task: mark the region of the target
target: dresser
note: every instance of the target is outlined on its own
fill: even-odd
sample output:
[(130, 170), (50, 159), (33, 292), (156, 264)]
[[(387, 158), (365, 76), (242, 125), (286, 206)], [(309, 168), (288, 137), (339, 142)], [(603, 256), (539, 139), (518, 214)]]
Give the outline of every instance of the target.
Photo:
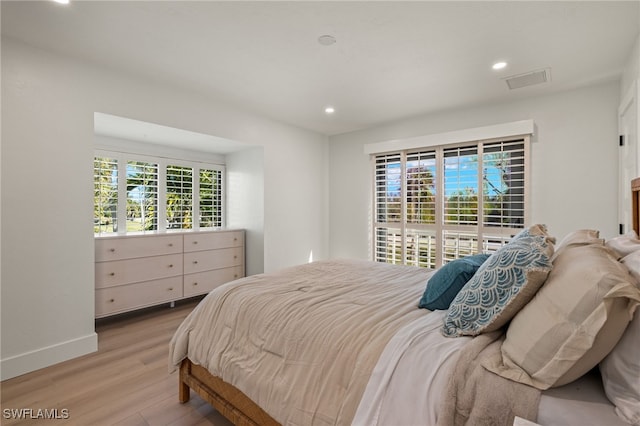
[(244, 230), (221, 230), (214, 231), (95, 237), (95, 316), (98, 318), (204, 294), (225, 283), (244, 276), (245, 272), (244, 245)]

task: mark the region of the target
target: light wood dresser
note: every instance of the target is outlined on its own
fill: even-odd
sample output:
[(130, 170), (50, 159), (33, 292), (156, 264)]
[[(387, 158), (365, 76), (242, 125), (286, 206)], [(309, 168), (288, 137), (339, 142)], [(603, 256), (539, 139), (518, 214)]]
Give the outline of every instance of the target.
[(221, 230), (217, 231), (199, 231), (176, 233), (95, 237), (95, 316), (98, 318), (204, 294), (221, 285), (245, 275), (244, 238), (244, 230)]

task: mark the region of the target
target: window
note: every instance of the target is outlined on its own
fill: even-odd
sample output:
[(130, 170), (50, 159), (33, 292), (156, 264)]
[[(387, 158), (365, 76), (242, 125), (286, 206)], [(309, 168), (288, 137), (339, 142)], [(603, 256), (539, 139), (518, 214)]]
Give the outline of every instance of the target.
[(116, 159), (105, 157), (94, 157), (94, 232), (99, 233), (105, 233), (112, 232), (116, 229), (118, 194), (118, 164)]
[(222, 189), (221, 185), (222, 179), (222, 174), (221, 170), (209, 169), (200, 169), (199, 184), (199, 226), (204, 228), (211, 227), (222, 227), (222, 200), (220, 196)]
[(166, 214), (169, 228), (189, 229), (192, 228), (193, 194), (193, 169), (189, 167), (185, 167), (168, 165), (166, 175)]
[(96, 153), (94, 160), (94, 233), (99, 234), (153, 231), (171, 229), (194, 229), (223, 227), (223, 166), (217, 165), (104, 151)]
[(373, 253), (375, 261), (435, 268), (451, 260), (481, 252), (495, 251), (523, 228), (526, 221), (526, 155), (529, 143), (528, 136), (501, 140), (492, 140), (448, 146), (439, 146), (374, 155), (374, 205), (375, 219), (373, 229)]
[(158, 211), (157, 207), (158, 199), (158, 164), (135, 161), (127, 161), (126, 180), (127, 193), (126, 202), (126, 232), (158, 230)]

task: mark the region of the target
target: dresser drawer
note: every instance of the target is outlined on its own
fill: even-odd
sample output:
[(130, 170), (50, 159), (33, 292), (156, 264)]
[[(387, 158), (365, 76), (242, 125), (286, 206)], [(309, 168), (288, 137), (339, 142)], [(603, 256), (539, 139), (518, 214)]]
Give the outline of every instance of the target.
[(129, 237), (120, 238), (114, 237), (99, 238), (95, 240), (95, 258), (96, 262), (151, 256), (179, 253), (182, 253), (182, 235), (155, 235), (151, 236)]
[(234, 247), (238, 247), (244, 244), (244, 231), (217, 231), (215, 232), (201, 232), (184, 235), (184, 251), (189, 252)]
[(182, 276), (114, 287), (97, 289), (95, 294), (96, 300), (95, 313), (96, 317), (104, 316), (129, 310), (153, 305), (159, 303), (173, 301), (181, 298), (183, 293)]
[(244, 248), (242, 247), (238, 247), (234, 248), (231, 248), (194, 252), (184, 254), (184, 273), (191, 273), (200, 272), (208, 270), (228, 267), (242, 265)]
[(219, 269), (186, 275), (184, 277), (184, 289), (183, 291), (184, 297), (188, 297), (209, 292), (215, 288), (227, 282), (243, 277), (244, 273), (242, 266), (235, 266), (235, 267)]
[(174, 254), (172, 255), (157, 256), (107, 262), (97, 262), (95, 265), (95, 288), (101, 288), (174, 276), (182, 275), (183, 271), (183, 258), (182, 254)]

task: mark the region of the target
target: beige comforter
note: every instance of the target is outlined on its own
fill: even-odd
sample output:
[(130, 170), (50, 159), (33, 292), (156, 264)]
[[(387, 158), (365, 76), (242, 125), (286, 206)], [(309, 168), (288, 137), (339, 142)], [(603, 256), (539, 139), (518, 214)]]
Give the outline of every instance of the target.
[(371, 262), (342, 260), (318, 262), (290, 268), (281, 272), (244, 278), (216, 289), (186, 318), (172, 339), (170, 349), (170, 365), (175, 369), (186, 356), (242, 391), (282, 425), (309, 425), (350, 424), (355, 413), (374, 366), (387, 343), (399, 328), (421, 316), (427, 315), (429, 311), (417, 309), (417, 304), (432, 271)]

